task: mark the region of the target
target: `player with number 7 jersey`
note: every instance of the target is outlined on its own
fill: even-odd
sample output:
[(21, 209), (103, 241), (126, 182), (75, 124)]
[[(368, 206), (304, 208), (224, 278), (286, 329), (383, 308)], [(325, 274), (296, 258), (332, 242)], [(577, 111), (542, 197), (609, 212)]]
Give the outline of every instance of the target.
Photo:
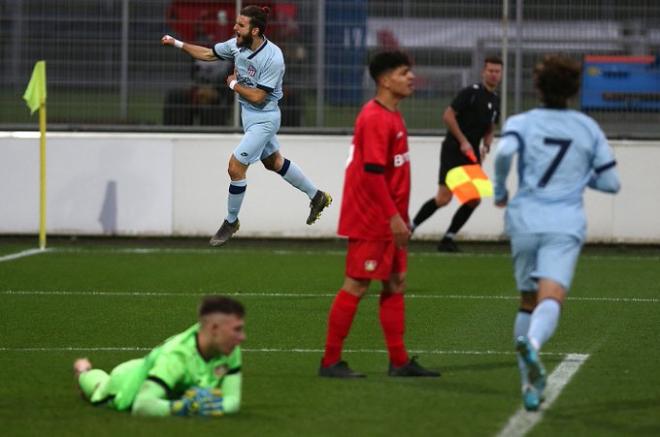
[[(506, 206), (506, 232), (510, 236), (515, 280), (521, 297), (514, 324), (514, 342), (518, 355), (523, 403), (526, 410), (537, 411), (543, 401), (546, 382), (545, 370), (540, 359), (540, 349), (554, 334), (573, 276), (586, 231), (586, 220), (583, 208), (583, 193), (586, 187), (605, 192), (615, 193), (621, 188), (613, 154), (604, 134), (595, 121), (586, 115), (568, 108), (568, 101), (578, 93), (581, 76), (581, 65), (572, 58), (549, 54), (534, 68), (534, 82), (543, 103), (542, 107), (511, 117), (505, 125), (495, 158), (495, 205), (501, 207)], [(509, 203), (505, 184), (514, 154), (518, 155), (518, 191)]]
[(547, 232), (568, 233), (582, 241), (586, 233), (586, 221), (583, 209), (583, 192), (593, 177), (615, 166), (615, 158), (604, 134), (595, 121), (585, 114), (569, 109), (538, 108), (509, 118), (504, 128), (497, 152), (495, 198), (505, 197), (504, 179), (510, 157), (517, 152), (519, 156), (518, 172), (519, 176), (519, 187), (515, 196), (509, 203), (506, 215), (506, 230), (508, 234), (525, 232), (536, 233)]

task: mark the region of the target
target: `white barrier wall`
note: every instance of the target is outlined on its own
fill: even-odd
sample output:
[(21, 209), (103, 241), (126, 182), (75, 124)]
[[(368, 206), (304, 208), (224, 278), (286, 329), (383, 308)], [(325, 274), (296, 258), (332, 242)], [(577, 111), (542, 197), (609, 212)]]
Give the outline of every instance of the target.
[[(173, 145), (171, 139), (145, 136), (115, 135), (61, 134), (54, 133), (47, 136), (47, 229), (50, 234), (80, 234), (169, 235), (172, 228), (172, 167)], [(1, 134), (0, 139), (0, 233), (38, 233), (39, 219), (39, 143), (38, 132), (13, 135)]]
[[(214, 233), (225, 215), (229, 179), (226, 172), (228, 157), (241, 137), (237, 134), (157, 134), (49, 133), (47, 143), (48, 154), (47, 223), (49, 234), (116, 235), (177, 235), (206, 236)], [(304, 136), (284, 135), (279, 137), (283, 155), (297, 163), (318, 187), (331, 193), (336, 201), (312, 227), (305, 224), (309, 201), (304, 194), (291, 187), (277, 175), (256, 164), (248, 171), (248, 186), (241, 217), (241, 236), (297, 237), (334, 237), (341, 198), (344, 166), (351, 138), (347, 136)], [(660, 183), (660, 174), (653, 168), (660, 159), (660, 142), (615, 142), (614, 146), (623, 185), (622, 190), (616, 197), (589, 191), (585, 203), (589, 221), (588, 240), (595, 241), (660, 242), (660, 198), (657, 193)], [(0, 234), (33, 234), (38, 231), (39, 167), (39, 133), (0, 133)], [(411, 215), (436, 192), (441, 137), (410, 137), (412, 179)], [(502, 237), (503, 212), (486, 199), (459, 235), (465, 239), (496, 239)], [(416, 232), (416, 238), (438, 238), (446, 229), (456, 208), (455, 202), (439, 211)], [(492, 174), (492, 160), (489, 156), (484, 166), (487, 173)], [(515, 187), (515, 175), (511, 175), (509, 187)]]

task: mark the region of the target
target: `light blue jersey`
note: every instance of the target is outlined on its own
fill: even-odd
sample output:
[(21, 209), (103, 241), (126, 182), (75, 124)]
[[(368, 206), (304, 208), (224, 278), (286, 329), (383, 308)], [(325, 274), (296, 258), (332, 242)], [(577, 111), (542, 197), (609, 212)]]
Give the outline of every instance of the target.
[(218, 58), (234, 61), (235, 65), (236, 80), (243, 86), (262, 89), (267, 92), (266, 98), (262, 104), (256, 105), (239, 96), (242, 124), (245, 135), (240, 143), (234, 151), (234, 155), (242, 164), (249, 165), (259, 160), (263, 160), (278, 151), (280, 147), (276, 135), (281, 123), (281, 113), (277, 104), (282, 95), (282, 85), (285, 68), (282, 51), (276, 45), (264, 37), (263, 43), (254, 52), (249, 48), (236, 46), (236, 38), (214, 45), (213, 51)]
[(263, 43), (254, 51), (246, 47), (238, 47), (235, 38), (216, 44), (213, 48), (214, 54), (221, 59), (234, 61), (235, 65), (236, 79), (240, 85), (252, 88), (259, 88), (267, 92), (266, 100), (260, 105), (255, 105), (239, 96), (239, 101), (242, 107), (259, 111), (273, 111), (278, 109), (278, 102), (282, 97), (282, 84), (285, 71), (285, 67), (283, 55), (279, 47), (264, 37)]
[(505, 125), (495, 159), (495, 201), (501, 200), (508, 197), (505, 184), (513, 155), (518, 153), (518, 168), (519, 188), (513, 199), (509, 201), (506, 213), (506, 232), (510, 235), (532, 233), (570, 234), (583, 242), (586, 232), (586, 221), (583, 208), (583, 192), (586, 186), (602, 191), (615, 192), (619, 190), (619, 181), (614, 156), (604, 134), (594, 120), (581, 112), (565, 109), (543, 109), (539, 108), (509, 118)]

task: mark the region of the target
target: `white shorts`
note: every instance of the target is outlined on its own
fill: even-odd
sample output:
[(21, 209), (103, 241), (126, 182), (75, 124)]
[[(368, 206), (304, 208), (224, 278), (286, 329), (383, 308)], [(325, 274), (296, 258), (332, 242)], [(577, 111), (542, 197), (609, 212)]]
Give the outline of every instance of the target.
[(517, 286), (519, 291), (536, 291), (538, 278), (548, 279), (561, 284), (567, 292), (572, 281), (582, 244), (580, 240), (574, 236), (567, 234), (547, 233), (539, 234), (517, 234), (511, 235), (511, 245), (514, 268), (514, 273)]

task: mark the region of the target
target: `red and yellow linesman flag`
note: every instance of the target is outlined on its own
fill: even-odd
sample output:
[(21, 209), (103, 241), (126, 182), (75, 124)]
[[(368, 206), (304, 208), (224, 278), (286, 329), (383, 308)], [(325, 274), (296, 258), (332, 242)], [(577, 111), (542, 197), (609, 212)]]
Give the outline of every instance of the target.
[(446, 180), (447, 187), (451, 190), (461, 204), (463, 204), (469, 201), (491, 196), (493, 195), (493, 187), (491, 182), (479, 164), (467, 165), (454, 168), (447, 173)]
[(31, 78), (23, 97), (32, 114), (39, 109), (40, 145), (40, 200), (39, 243), (40, 249), (44, 250), (46, 246), (46, 96), (46, 63), (42, 59), (35, 64)]

